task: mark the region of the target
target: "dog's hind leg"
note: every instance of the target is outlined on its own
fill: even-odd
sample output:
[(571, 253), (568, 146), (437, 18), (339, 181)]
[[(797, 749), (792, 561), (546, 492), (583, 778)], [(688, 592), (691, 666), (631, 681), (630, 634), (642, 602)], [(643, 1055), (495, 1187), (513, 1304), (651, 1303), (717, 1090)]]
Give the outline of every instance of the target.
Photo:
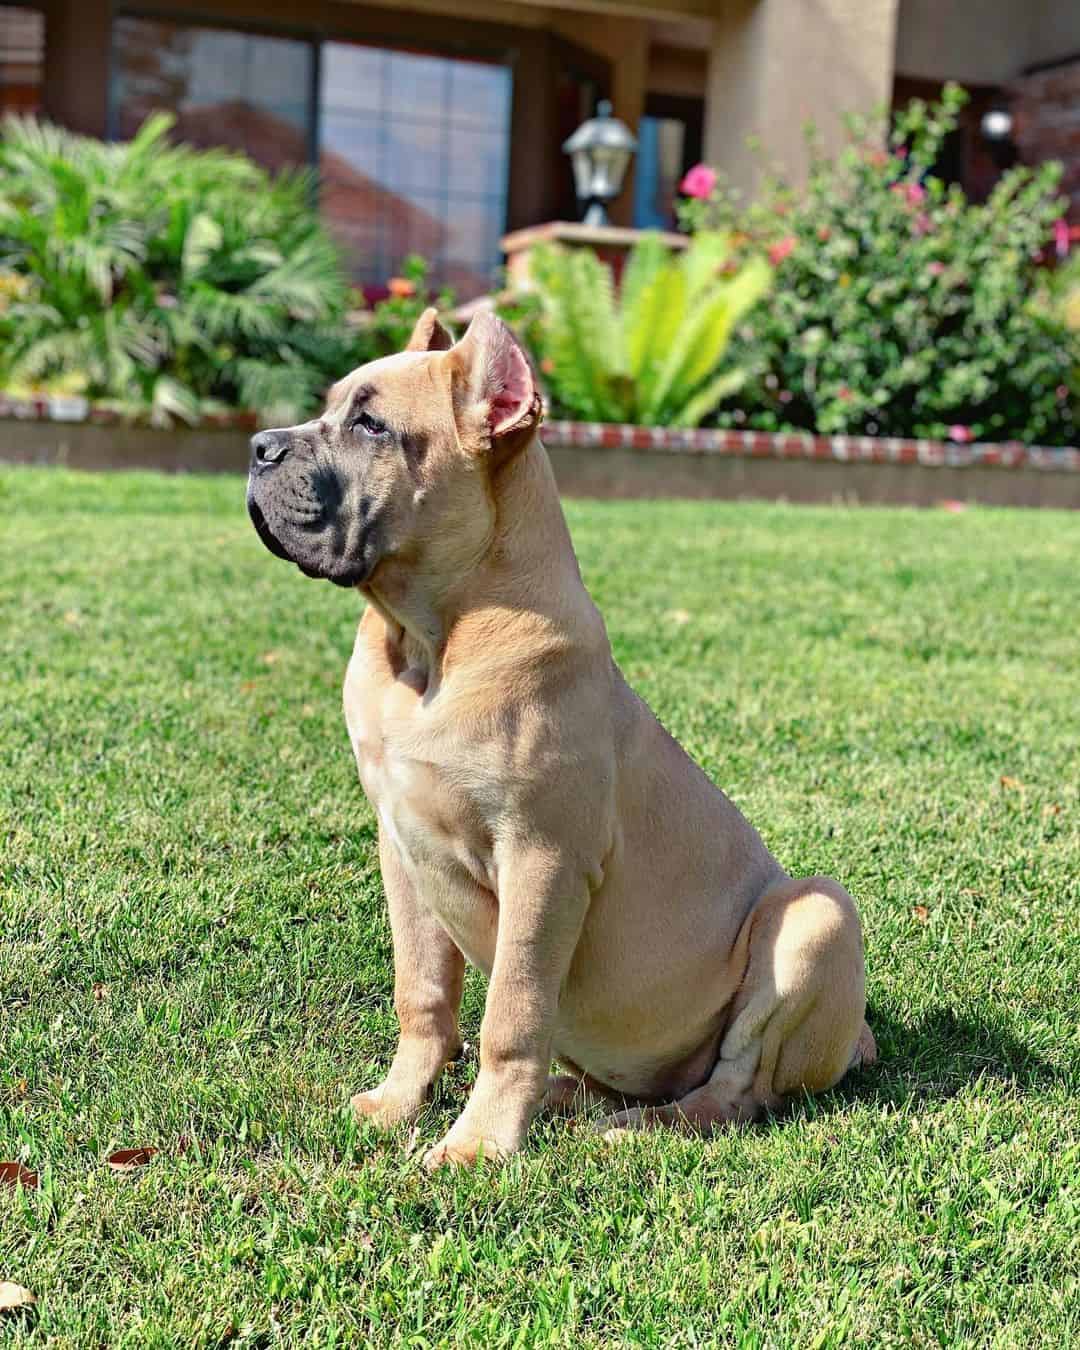
[(676, 1102), (657, 1107), (632, 1108), (605, 1119), (600, 1128), (614, 1131), (667, 1125), (705, 1132), (722, 1123), (751, 1121), (796, 1094), (821, 1092), (835, 1085), (850, 1068), (877, 1057), (872, 1035), (865, 1023), (864, 970), (861, 930), (853, 901), (838, 883), (824, 876), (782, 883), (758, 901), (745, 921), (749, 926), (746, 971), (734, 1000), (715, 1069), (704, 1084)]
[(541, 1109), (547, 1114), (563, 1116), (572, 1116), (604, 1108), (609, 1110), (626, 1100), (623, 1095), (600, 1083), (576, 1065), (566, 1060), (560, 1060), (560, 1066), (568, 1071), (549, 1076), (547, 1088)]

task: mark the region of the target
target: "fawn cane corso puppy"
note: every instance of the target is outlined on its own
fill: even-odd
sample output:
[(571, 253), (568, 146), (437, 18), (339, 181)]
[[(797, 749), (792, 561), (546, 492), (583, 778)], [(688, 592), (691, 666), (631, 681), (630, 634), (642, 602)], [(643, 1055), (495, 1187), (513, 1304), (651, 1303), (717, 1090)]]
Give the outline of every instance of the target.
[[(750, 1120), (794, 1094), (821, 1092), (876, 1052), (864, 1015), (864, 958), (857, 910), (843, 886), (824, 876), (793, 881), (733, 804), (713, 785), (627, 685), (612, 657), (605, 626), (582, 581), (539, 428), (542, 407), (531, 366), (506, 325), (481, 313), (455, 345), (430, 309), (420, 319), (405, 352), (362, 367), (335, 386), (321, 418), (254, 436), (247, 498), (253, 523), (269, 550), (312, 576), (359, 590), (367, 602), (345, 678), (344, 712), (362, 784), (378, 815), (379, 853), (392, 929), (399, 1045), (384, 1082), (352, 1099), (356, 1113), (388, 1127), (418, 1114), (442, 1069), (460, 1050), (458, 1018), (466, 960), (489, 977), (477, 1080), (462, 1115), (424, 1160), (429, 1167), (503, 1157), (521, 1148), (537, 1108), (567, 1109), (576, 1098), (608, 1103), (605, 1130), (645, 1129), (664, 1123), (705, 1130), (721, 1122)], [(549, 1079), (553, 1055), (567, 1072)]]

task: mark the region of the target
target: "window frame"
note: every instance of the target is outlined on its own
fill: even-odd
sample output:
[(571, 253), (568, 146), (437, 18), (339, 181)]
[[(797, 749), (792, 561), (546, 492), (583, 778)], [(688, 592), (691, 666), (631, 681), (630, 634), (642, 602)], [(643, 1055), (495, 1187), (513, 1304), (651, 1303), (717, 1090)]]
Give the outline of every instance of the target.
[(106, 74), (106, 140), (117, 140), (119, 133), (119, 114), (116, 95), (118, 86), (118, 57), (116, 37), (116, 22), (126, 19), (154, 21), (192, 28), (201, 28), (253, 37), (276, 38), (300, 42), (311, 48), (311, 72), (306, 100), (309, 122), (306, 144), (306, 168), (317, 168), (319, 144), (319, 114), (318, 101), (320, 58), (320, 34), (309, 27), (258, 21), (230, 20), (228, 16), (204, 14), (198, 11), (179, 10), (174, 7), (118, 4), (111, 9), (109, 16), (108, 47), (108, 66)]
[[(106, 139), (115, 139), (117, 135), (115, 22), (123, 18), (141, 19), (269, 38), (283, 38), (306, 43), (312, 48), (311, 80), (308, 95), (310, 130), (308, 141), (308, 168), (317, 169), (321, 138), (319, 91), (321, 86), (322, 48), (326, 42), (348, 43), (458, 60), (466, 59), (509, 68), (511, 76), (511, 117), (513, 121), (519, 52), (512, 46), (491, 41), (490, 45), (465, 38), (428, 38), (428, 29), (434, 25), (425, 24), (418, 40), (417, 33), (372, 24), (370, 12), (357, 5), (357, 18), (367, 21), (351, 27), (338, 24), (305, 24), (205, 11), (197, 7), (188, 8), (174, 4), (117, 4), (110, 9), (108, 46)], [(17, 7), (42, 7), (46, 0), (16, 0)], [(425, 14), (416, 16), (437, 21), (445, 16)], [(396, 21), (400, 11), (386, 10)]]
[[(442, 15), (409, 15), (427, 21), (405, 32), (400, 10), (372, 11), (357, 5), (356, 24), (281, 21), (276, 19), (205, 11), (201, 5), (117, 3), (110, 10), (108, 20), (108, 60), (106, 74), (106, 139), (117, 139), (119, 132), (119, 59), (116, 23), (127, 18), (257, 37), (285, 39), (304, 43), (311, 51), (310, 72), (306, 103), (308, 119), (305, 167), (316, 175), (316, 201), (320, 192), (318, 175), (323, 126), (321, 98), (324, 47), (328, 42), (500, 67), (507, 72), (510, 80), (509, 118), (506, 130), (508, 143), (500, 234), (514, 227), (515, 214), (514, 133), (519, 117), (519, 83), (520, 49), (491, 35), (478, 38), (472, 21), (459, 22)], [(438, 30), (451, 23), (455, 30), (470, 29), (467, 36), (455, 36)]]

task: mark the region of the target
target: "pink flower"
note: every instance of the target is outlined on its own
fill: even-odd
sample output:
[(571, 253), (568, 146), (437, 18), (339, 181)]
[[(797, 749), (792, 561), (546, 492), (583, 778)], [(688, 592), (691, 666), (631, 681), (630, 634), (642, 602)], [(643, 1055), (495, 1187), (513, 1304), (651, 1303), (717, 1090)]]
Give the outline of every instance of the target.
[(698, 164), (690, 169), (684, 177), (680, 185), (680, 191), (688, 196), (700, 199), (705, 199), (711, 196), (718, 181), (716, 172), (705, 164)]
[(895, 148), (894, 153), (898, 158), (906, 159), (908, 154), (908, 147), (905, 145), (900, 145)]
[(850, 388), (845, 385), (838, 390), (838, 396), (840, 400), (846, 402), (851, 400), (853, 396)]
[(906, 185), (905, 196), (909, 205), (920, 205), (925, 201), (927, 193), (921, 184), (917, 182), (912, 182)]
[(1054, 225), (1054, 232), (1055, 248), (1058, 258), (1063, 258), (1067, 256), (1070, 246), (1070, 232), (1067, 222), (1063, 219), (1058, 219)]
[(939, 277), (945, 272), (946, 268), (945, 264), (939, 260), (934, 260), (929, 263), (927, 269), (928, 274), (933, 277)]
[(912, 229), (915, 234), (922, 236), (932, 231), (933, 225), (931, 218), (925, 212), (921, 212), (916, 215), (912, 225)]
[(778, 265), (792, 253), (796, 246), (796, 237), (788, 235), (773, 245), (768, 250), (769, 261), (774, 265)]
[(1067, 399), (1069, 395), (1069, 391), (1067, 386), (1063, 384), (1056, 387), (1056, 396), (1059, 401), (1063, 401)]
[(949, 439), (957, 443), (965, 444), (971, 442), (974, 438), (972, 431), (968, 426), (961, 424), (954, 424), (949, 427), (947, 432)]

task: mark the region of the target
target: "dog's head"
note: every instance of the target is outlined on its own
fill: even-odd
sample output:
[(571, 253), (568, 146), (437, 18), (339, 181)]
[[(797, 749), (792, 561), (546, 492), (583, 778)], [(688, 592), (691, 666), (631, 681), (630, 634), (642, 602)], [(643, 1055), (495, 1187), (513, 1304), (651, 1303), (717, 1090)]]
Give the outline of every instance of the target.
[(361, 367), (332, 388), (322, 417), (295, 427), (262, 431), (253, 438), (247, 501), (254, 527), (271, 553), (296, 563), (305, 574), (346, 586), (367, 585), (381, 566), (393, 562), (443, 578), (479, 559), (490, 540), (494, 521), (493, 477), (531, 438), (540, 418), (540, 399), (530, 364), (508, 328), (491, 313), (480, 313), (455, 345), (431, 308), (421, 316), (405, 351)]

